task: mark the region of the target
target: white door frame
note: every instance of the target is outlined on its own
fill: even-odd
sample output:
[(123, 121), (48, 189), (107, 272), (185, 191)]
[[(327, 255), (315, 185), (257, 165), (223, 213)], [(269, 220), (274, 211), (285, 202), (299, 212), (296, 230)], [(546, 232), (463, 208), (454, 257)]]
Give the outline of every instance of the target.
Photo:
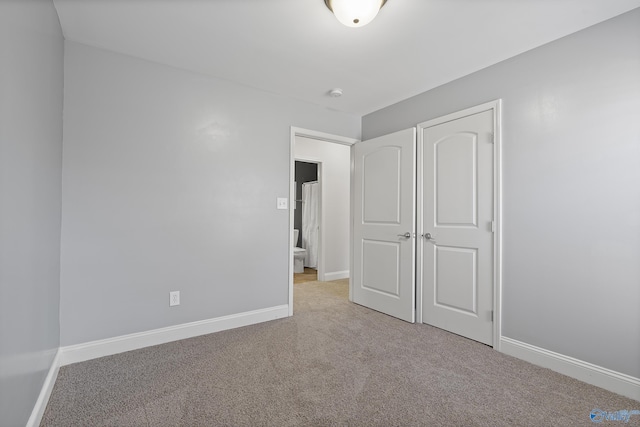
[[(291, 126), (290, 131), (290, 146), (289, 161), (290, 165), (289, 176), (289, 200), (294, 202), (295, 192), (294, 182), (295, 180), (295, 143), (296, 137), (304, 137), (325, 142), (351, 146), (360, 140), (352, 138)], [(324, 276), (324, 249), (325, 231), (322, 222), (325, 216), (322, 210), (324, 205), (322, 200), (324, 192), (322, 190), (322, 162), (317, 159), (315, 160), (299, 158), (298, 160), (315, 162), (319, 164), (319, 179), (321, 187), (319, 205), (320, 232), (318, 236), (319, 244), (319, 254), (318, 267), (319, 273), (321, 268)], [(289, 316), (293, 316), (293, 273), (294, 269), (293, 250), (293, 234), (294, 210), (291, 203), (289, 203), (289, 288), (288, 296)], [(353, 231), (350, 228), (350, 237)]]
[[(423, 129), (436, 125), (458, 119), (485, 111), (492, 110), (494, 119), (494, 140), (493, 161), (494, 169), (493, 182), (495, 231), (493, 237), (494, 248), (493, 259), (493, 311), (493, 349), (500, 351), (501, 335), (502, 269), (502, 173), (501, 100), (499, 99), (459, 111), (418, 124), (418, 149), (417, 159), (421, 159), (423, 155)], [(416, 323), (422, 323), (422, 308), (423, 283), (421, 282), (416, 290)], [(422, 198), (422, 178), (424, 174), (424, 165), (418, 161), (418, 176), (417, 191), (418, 197)], [(418, 207), (423, 202), (418, 199)]]

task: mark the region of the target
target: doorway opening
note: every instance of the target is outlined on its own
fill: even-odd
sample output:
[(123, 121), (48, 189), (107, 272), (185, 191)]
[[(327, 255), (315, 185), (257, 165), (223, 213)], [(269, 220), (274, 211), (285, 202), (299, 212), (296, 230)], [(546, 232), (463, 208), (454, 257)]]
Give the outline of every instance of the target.
[[(296, 247), (306, 250), (304, 239), (307, 231), (307, 241), (315, 238), (317, 243), (314, 263), (312, 254), (307, 263), (307, 269), (316, 263), (317, 281), (330, 281), (350, 278), (350, 259), (351, 215), (350, 211), (351, 189), (350, 179), (351, 167), (351, 145), (355, 143), (356, 139), (304, 129), (292, 127), (290, 137), (290, 201), (289, 240), (290, 244), (289, 259), (289, 315), (293, 315), (293, 303), (295, 262), (294, 252)], [(296, 181), (296, 161), (317, 165), (317, 184), (315, 188), (317, 195), (317, 226), (311, 225), (311, 230), (306, 230), (302, 222), (296, 228), (296, 214), (299, 209), (302, 215), (303, 205), (311, 206), (311, 202), (303, 203), (304, 197), (302, 184)], [(307, 183), (307, 193), (314, 193), (313, 184)], [(299, 238), (294, 242), (295, 228), (299, 230)]]
[(321, 184), (319, 180), (319, 171), (322, 163), (304, 161), (296, 159), (295, 164), (294, 183), (295, 187), (294, 192), (295, 196), (293, 205), (294, 213), (294, 284), (309, 282), (318, 280), (319, 242), (318, 237), (319, 225), (321, 221), (319, 205), (320, 200)]

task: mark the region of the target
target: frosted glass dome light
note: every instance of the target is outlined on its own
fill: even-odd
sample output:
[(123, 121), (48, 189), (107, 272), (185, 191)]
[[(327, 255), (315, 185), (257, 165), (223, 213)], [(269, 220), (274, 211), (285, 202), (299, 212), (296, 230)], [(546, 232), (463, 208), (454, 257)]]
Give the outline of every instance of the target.
[(335, 15), (339, 22), (349, 27), (361, 27), (372, 21), (376, 16), (381, 8), (386, 2), (386, 0), (325, 0), (325, 4)]

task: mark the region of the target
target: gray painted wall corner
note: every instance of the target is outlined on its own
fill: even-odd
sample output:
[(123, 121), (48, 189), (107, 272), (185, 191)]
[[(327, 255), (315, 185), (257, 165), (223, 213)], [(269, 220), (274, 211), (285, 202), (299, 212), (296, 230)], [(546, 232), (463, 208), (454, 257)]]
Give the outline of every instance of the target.
[(63, 83), (63, 38), (57, 14), (50, 0), (0, 2), (0, 88), (0, 172), (0, 267), (0, 426), (25, 425), (35, 405), (59, 346), (60, 246)]

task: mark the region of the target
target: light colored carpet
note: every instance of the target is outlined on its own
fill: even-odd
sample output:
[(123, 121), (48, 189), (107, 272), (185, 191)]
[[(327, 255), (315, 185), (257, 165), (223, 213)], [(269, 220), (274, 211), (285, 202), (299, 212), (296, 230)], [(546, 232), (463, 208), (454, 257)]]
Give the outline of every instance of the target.
[[(603, 410), (640, 409), (640, 403), (499, 353), (486, 346), (426, 325), (412, 325), (351, 303), (347, 302), (347, 280), (327, 283), (311, 282), (295, 286), (294, 317), (147, 348), (62, 367), (42, 422), (43, 426), (465, 426), (592, 426), (589, 415), (595, 407)], [(639, 425), (633, 418), (628, 425)]]

